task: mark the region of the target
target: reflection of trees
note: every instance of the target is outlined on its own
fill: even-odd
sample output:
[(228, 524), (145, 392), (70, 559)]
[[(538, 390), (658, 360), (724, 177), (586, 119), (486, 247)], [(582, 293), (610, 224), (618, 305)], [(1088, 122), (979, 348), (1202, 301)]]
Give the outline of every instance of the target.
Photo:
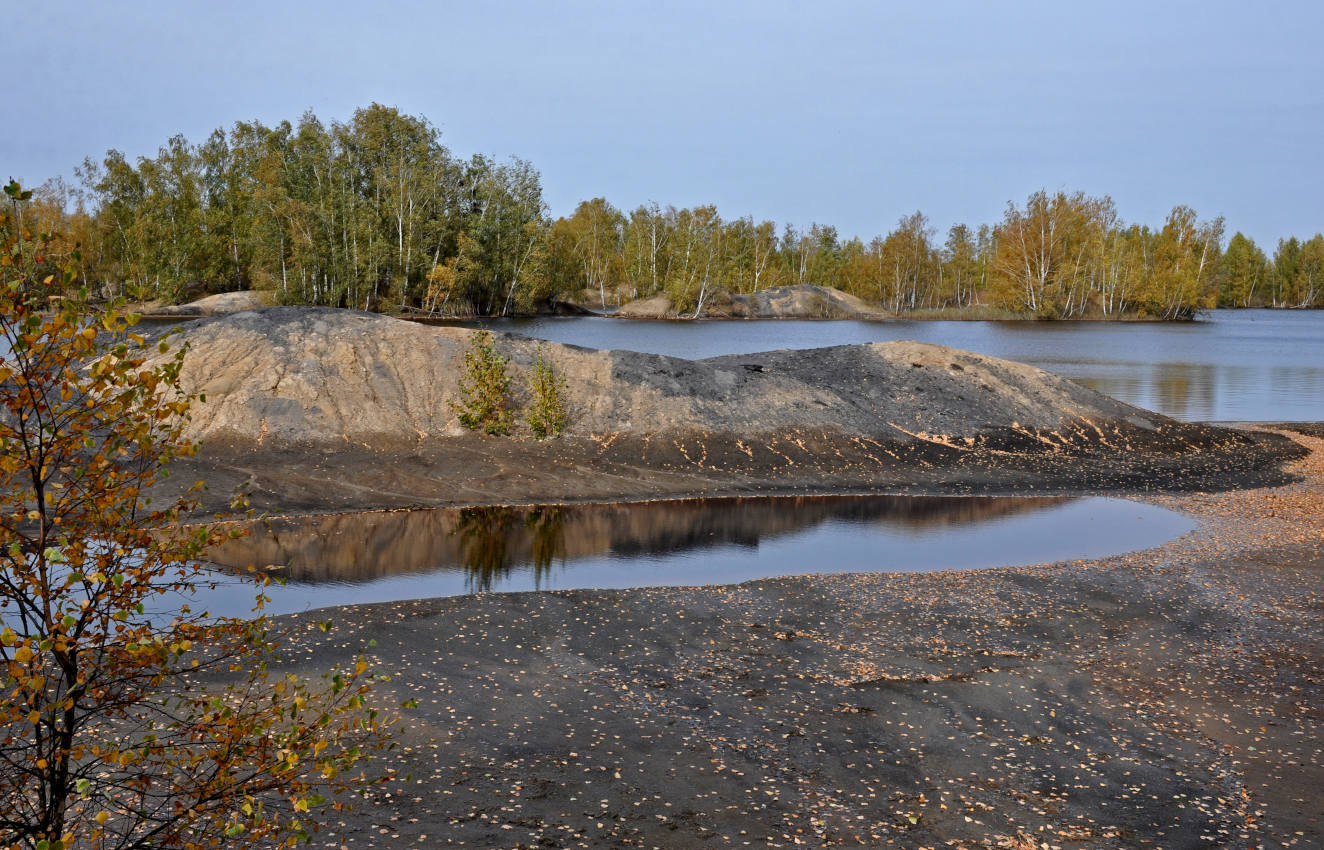
[(1202, 419), (1211, 417), (1215, 408), (1215, 397), (1218, 369), (1210, 364), (1162, 363), (1155, 364), (1152, 374), (1153, 391), (1157, 399), (1156, 409), (1167, 415), (1185, 419)]
[(466, 584), (471, 592), (491, 592), (515, 567), (527, 564), (531, 567), (536, 587), (540, 587), (555, 560), (564, 560), (566, 556), (565, 532), (566, 520), (564, 509), (557, 506), (540, 506), (524, 509), (494, 506), (459, 509), (450, 537), (458, 538), (462, 564), (466, 574)]
[(869, 496), (864, 497), (814, 496), (684, 500), (631, 504), (513, 507), (494, 506), (431, 510), (395, 511), (274, 520), (245, 537), (225, 542), (208, 553), (208, 560), (242, 570), (251, 565), (282, 565), (282, 574), (297, 583), (370, 581), (380, 577), (449, 569), (463, 571), (467, 585), (474, 593), (501, 590), (517, 570), (529, 570), (537, 588), (547, 583), (553, 564), (598, 557), (664, 556), (672, 552), (697, 551), (716, 546), (757, 547), (761, 541), (799, 532), (826, 522), (874, 523), (889, 527), (937, 529), (945, 525), (966, 526), (1046, 507), (1065, 501), (1055, 497), (1017, 498)]
[(488, 592), (493, 588), (494, 582), (509, 573), (509, 544), (508, 533), (515, 521), (515, 511), (509, 507), (491, 506), (460, 509), (456, 524), (450, 535), (460, 539), (462, 561), (466, 574), (466, 583), (471, 592)]
[(566, 546), (565, 539), (566, 519), (564, 509), (558, 506), (539, 506), (530, 510), (525, 520), (525, 526), (532, 534), (530, 558), (533, 568), (536, 585), (540, 587), (542, 578), (548, 574), (554, 559), (564, 561), (566, 556)]

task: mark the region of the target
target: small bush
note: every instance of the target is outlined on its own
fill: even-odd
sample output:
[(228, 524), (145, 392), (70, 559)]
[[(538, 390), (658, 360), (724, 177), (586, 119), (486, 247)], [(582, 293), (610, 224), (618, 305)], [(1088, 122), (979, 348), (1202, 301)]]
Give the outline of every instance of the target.
[(509, 359), (496, 352), (490, 332), (481, 330), (471, 338), (469, 349), (464, 355), (464, 370), (459, 382), (460, 400), (450, 402), (451, 409), (457, 414), (462, 425), (470, 430), (480, 430), (491, 435), (507, 435), (513, 422), (508, 398), (510, 379), (507, 369)]
[(540, 439), (558, 435), (564, 430), (567, 420), (566, 384), (564, 378), (558, 375), (539, 349), (537, 356), (529, 375), (530, 405), (526, 413), (526, 420), (535, 436)]

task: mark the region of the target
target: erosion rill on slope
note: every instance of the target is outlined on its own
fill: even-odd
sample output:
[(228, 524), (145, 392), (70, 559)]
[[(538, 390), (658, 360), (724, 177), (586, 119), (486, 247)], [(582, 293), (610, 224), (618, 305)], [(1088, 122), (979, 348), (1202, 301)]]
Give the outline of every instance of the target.
[(898, 342), (721, 357), (696, 361), (624, 351), (598, 351), (494, 333), (495, 350), (510, 359), (511, 404), (520, 409), (529, 402), (527, 374), (540, 353), (566, 381), (569, 421), (562, 437), (536, 441), (518, 416), (510, 437), (483, 436), (461, 428), (451, 404), (457, 397), (463, 355), (477, 330), (425, 326), (372, 314), (327, 309), (271, 308), (195, 322), (180, 334), (190, 347), (182, 376), (187, 387), (208, 397), (195, 410), (187, 433), (204, 447), (199, 459), (218, 503), (235, 483), (247, 482), (258, 506), (272, 511), (436, 504), (632, 499), (682, 495), (859, 490), (977, 492), (1071, 489), (1200, 489), (1282, 480), (1279, 462), (1300, 450), (1284, 438), (1180, 422), (1126, 405), (1035, 367), (933, 345)]

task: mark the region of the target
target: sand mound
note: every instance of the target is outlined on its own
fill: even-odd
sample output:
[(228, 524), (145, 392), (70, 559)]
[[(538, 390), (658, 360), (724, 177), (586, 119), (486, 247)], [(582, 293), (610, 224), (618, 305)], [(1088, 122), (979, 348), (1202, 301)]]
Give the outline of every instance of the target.
[[(747, 295), (718, 293), (706, 300), (701, 318), (794, 319), (886, 319), (886, 312), (861, 299), (831, 287), (804, 284), (771, 288)], [(661, 294), (625, 304), (613, 315), (620, 318), (653, 319), (695, 318), (690, 312), (681, 317), (667, 295)]]
[[(695, 361), (624, 351), (597, 351), (496, 333), (496, 348), (511, 359), (515, 404), (527, 400), (526, 375), (539, 349), (567, 381), (570, 398), (570, 435), (650, 434), (695, 430), (753, 435), (811, 429), (891, 441), (958, 441), (996, 430), (1054, 432), (1084, 422), (1125, 422), (1144, 431), (1178, 423), (1126, 405), (1034, 367), (938, 346), (906, 341), (799, 351), (779, 351)], [(187, 387), (208, 397), (194, 412), (188, 435), (195, 439), (287, 444), (352, 442), (380, 446), (464, 434), (452, 410), (463, 354), (475, 330), (426, 326), (367, 313), (331, 309), (271, 308), (202, 321), (185, 328), (181, 338), (190, 346), (182, 376)]]
[(274, 292), (252, 290), (221, 293), (200, 298), (187, 304), (150, 307), (144, 309), (145, 313), (152, 316), (209, 317), (262, 308), (272, 305), (275, 301)]
[(651, 297), (630, 302), (623, 305), (610, 315), (619, 318), (644, 319), (655, 319), (678, 318), (669, 297), (664, 294), (660, 294)]
[(758, 318), (852, 319), (877, 319), (885, 316), (882, 310), (857, 297), (831, 287), (811, 285), (797, 285), (771, 288), (748, 295), (740, 295), (732, 297), (732, 315), (737, 317)]

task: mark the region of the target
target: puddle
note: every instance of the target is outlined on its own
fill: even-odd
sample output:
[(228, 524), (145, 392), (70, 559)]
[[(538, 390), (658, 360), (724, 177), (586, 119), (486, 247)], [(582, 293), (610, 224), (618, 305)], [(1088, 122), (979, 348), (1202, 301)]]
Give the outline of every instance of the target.
[[(1193, 529), (1194, 521), (1168, 510), (1119, 499), (869, 496), (699, 499), (630, 504), (467, 508), (365, 513), (275, 520), (255, 526), (251, 535), (213, 549), (208, 559), (229, 568), (276, 566), (288, 584), (270, 589), (267, 613), (285, 613), (328, 606), (501, 591), (725, 584), (776, 576), (811, 573), (929, 571), (1041, 563), (1072, 558), (1095, 558), (1153, 547)], [(251, 606), (252, 588), (235, 584), (207, 591), (205, 605), (215, 614), (245, 614)]]

